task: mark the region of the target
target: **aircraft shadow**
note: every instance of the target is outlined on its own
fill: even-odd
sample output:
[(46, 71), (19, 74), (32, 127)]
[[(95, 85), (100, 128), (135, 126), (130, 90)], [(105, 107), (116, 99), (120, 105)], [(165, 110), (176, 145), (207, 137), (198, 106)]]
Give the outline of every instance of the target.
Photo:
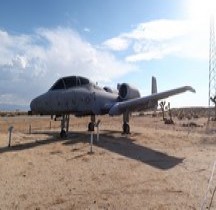
[[(168, 154), (152, 149), (135, 143), (135, 141), (126, 136), (121, 136), (120, 132), (110, 131), (104, 131), (100, 136), (100, 141), (96, 143), (94, 141), (94, 146), (96, 146), (118, 154), (125, 157), (142, 162), (158, 169), (165, 170), (170, 169), (183, 162), (184, 159), (168, 155)], [(12, 147), (6, 147), (0, 148), (0, 153), (20, 151), (44, 145), (51, 144), (58, 142), (63, 142), (63, 145), (68, 145), (75, 144), (80, 142), (89, 143), (90, 137), (89, 133), (75, 132), (69, 133), (68, 138), (64, 139), (56, 138), (58, 134), (55, 132), (47, 132), (46, 134), (50, 135), (51, 137), (47, 139), (42, 140), (38, 140), (34, 142), (23, 143), (10, 146)], [(132, 134), (138, 136), (140, 134)], [(39, 131), (38, 134), (42, 134)]]
[[(168, 154), (152, 149), (135, 143), (135, 140), (133, 140), (126, 136), (120, 136), (120, 132), (110, 131), (104, 131), (106, 132), (100, 135), (100, 140), (99, 142), (95, 142), (94, 146), (96, 146), (110, 151), (126, 157), (132, 159), (142, 162), (151, 166), (162, 170), (166, 170), (170, 169), (183, 162), (184, 159), (168, 155)], [(88, 139), (88, 143), (90, 138), (88, 134), (81, 133), (77, 133), (78, 139), (77, 138), (78, 142), (79, 140), (83, 141), (83, 139)], [(63, 144), (67, 145), (75, 143), (73, 139), (72, 141), (67, 141), (63, 143)], [(132, 134), (138, 136), (139, 136), (138, 132), (137, 134)], [(119, 136), (114, 136), (113, 134), (117, 134)]]

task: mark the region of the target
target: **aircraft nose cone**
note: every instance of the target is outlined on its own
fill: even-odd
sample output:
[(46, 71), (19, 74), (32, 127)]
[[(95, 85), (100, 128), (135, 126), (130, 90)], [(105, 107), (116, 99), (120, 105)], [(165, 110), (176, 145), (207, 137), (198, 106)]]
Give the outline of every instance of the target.
[(31, 111), (36, 111), (36, 101), (38, 100), (34, 99), (33, 99), (30, 104), (30, 107)]

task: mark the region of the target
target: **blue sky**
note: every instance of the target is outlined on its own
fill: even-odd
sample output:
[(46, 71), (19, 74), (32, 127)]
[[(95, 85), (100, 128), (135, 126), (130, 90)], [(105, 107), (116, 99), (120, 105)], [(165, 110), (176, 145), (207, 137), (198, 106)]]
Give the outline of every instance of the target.
[(138, 87), (143, 95), (150, 94), (151, 78), (152, 74), (157, 77), (158, 87), (161, 91), (185, 85), (192, 85), (196, 90), (197, 94), (187, 93), (169, 99), (171, 106), (208, 106), (208, 70), (209, 24), (205, 8), (202, 0), (200, 4), (193, 0), (150, 0), (120, 0), (116, 1), (112, 0), (103, 1), (95, 0), (88, 1), (80, 0), (42, 0), (32, 1), (28, 0), (6, 1), (0, 0), (0, 71), (1, 75), (0, 82), (0, 103), (27, 105), (33, 97), (46, 91), (58, 77), (76, 74), (89, 77), (100, 85), (109, 85), (115, 89), (117, 83), (126, 82)]

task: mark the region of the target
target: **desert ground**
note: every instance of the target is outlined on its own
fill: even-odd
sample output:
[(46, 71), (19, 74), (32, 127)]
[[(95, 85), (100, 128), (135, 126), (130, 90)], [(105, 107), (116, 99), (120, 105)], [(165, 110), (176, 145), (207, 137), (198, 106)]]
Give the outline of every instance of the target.
[[(0, 117), (0, 209), (103, 209), (156, 209), (160, 210), (175, 209), (216, 209), (216, 198), (214, 194), (216, 187), (216, 171), (212, 179), (206, 199), (205, 195), (211, 176), (216, 155), (216, 124), (212, 122), (207, 126), (207, 118), (196, 118), (179, 120), (174, 118), (175, 125), (168, 125), (164, 124), (161, 117), (143, 116), (133, 116), (130, 121), (131, 129), (131, 135), (121, 135), (122, 117), (98, 117), (101, 121), (99, 142), (94, 141), (93, 153), (90, 153), (90, 134), (87, 130), (88, 118), (78, 118), (72, 117), (70, 123), (70, 131), (66, 139), (59, 139), (60, 122), (51, 121), (50, 117), (28, 116), (6, 116)], [(13, 126), (11, 142), (11, 147), (8, 147), (8, 130), (9, 126)], [(184, 125), (193, 125), (188, 127)]]

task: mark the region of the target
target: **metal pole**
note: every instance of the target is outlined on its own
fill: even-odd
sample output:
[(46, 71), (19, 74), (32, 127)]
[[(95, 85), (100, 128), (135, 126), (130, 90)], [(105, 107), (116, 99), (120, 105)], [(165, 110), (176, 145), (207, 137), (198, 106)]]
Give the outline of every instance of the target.
[(91, 132), (90, 137), (90, 153), (93, 153), (93, 132)]
[(8, 147), (12, 146), (11, 145), (11, 138), (12, 134), (13, 126), (10, 126), (8, 129), (9, 134), (9, 138)]
[(211, 98), (214, 98), (216, 95), (216, 48), (215, 37), (215, 33), (214, 26), (215, 28), (214, 20), (214, 16), (213, 13), (210, 17), (210, 29), (209, 46), (209, 88), (208, 105), (208, 123), (209, 123), (211, 116)]
[(99, 124), (97, 127), (97, 142), (99, 142)]

